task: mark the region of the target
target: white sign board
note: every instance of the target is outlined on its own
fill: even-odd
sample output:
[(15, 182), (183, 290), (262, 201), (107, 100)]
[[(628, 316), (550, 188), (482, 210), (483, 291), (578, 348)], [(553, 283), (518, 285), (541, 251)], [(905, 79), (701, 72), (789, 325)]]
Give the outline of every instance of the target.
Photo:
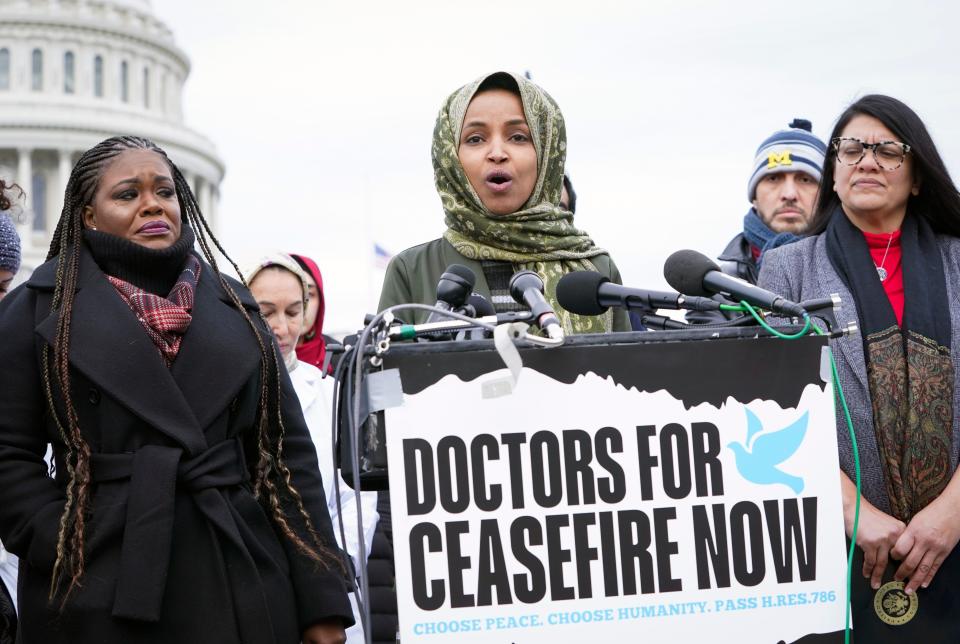
[[(846, 557), (838, 473), (833, 393), (822, 381), (798, 385), (798, 402), (789, 406), (760, 398), (691, 405), (666, 390), (641, 391), (588, 371), (565, 383), (525, 366), (512, 395), (482, 399), (481, 382), (506, 375), (495, 370), (468, 381), (450, 374), (417, 392), (404, 394), (404, 405), (387, 411), (387, 438), (401, 642), (513, 642), (517, 644), (598, 641), (691, 642), (709, 641), (756, 643), (794, 642), (807, 635), (843, 631)], [(723, 382), (707, 381), (703, 387), (723, 387)]]

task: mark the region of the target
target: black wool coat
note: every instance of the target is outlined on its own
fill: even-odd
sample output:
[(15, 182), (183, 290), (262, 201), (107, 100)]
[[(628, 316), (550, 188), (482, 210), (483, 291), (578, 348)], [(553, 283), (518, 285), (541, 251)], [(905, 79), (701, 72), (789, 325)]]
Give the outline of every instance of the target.
[[(209, 264), (202, 265), (191, 321), (174, 364), (169, 369), (127, 304), (120, 298), (84, 246), (72, 321), (70, 360), (72, 397), (82, 432), (93, 453), (90, 513), (86, 522), (86, 573), (62, 611), (47, 601), (67, 480), (63, 442), (46, 406), (41, 375), (41, 348), (55, 338), (56, 316), (49, 313), (56, 262), (48, 262), (0, 304), (0, 540), (21, 559), (19, 587), (20, 634), (22, 644), (172, 642), (215, 644), (290, 644), (298, 642), (305, 627), (336, 616), (349, 625), (353, 620), (342, 572), (335, 566), (320, 568), (294, 548), (253, 495), (250, 481), (257, 454), (255, 423), (259, 393), (259, 349), (251, 328), (233, 306)], [(337, 551), (313, 445), (286, 370), (281, 369), (281, 404), (286, 429), (282, 454), (312, 521), (332, 552)], [(265, 342), (274, 342), (247, 290), (233, 283)], [(287, 516), (293, 529), (310, 542), (297, 510), (288, 506)], [(57, 476), (50, 479), (43, 457), (48, 443), (53, 443)], [(53, 382), (55, 400), (63, 397)]]

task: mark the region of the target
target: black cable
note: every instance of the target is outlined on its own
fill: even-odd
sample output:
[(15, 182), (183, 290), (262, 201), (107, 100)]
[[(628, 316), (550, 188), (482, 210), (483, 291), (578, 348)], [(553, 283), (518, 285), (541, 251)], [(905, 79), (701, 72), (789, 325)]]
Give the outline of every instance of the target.
[[(358, 480), (359, 472), (353, 471), (355, 497), (357, 508), (357, 524), (359, 552), (357, 565), (360, 569), (355, 568), (347, 546), (346, 531), (343, 516), (343, 507), (341, 503), (340, 481), (342, 468), (337, 468), (335, 460), (334, 475), (334, 488), (337, 510), (340, 539), (350, 564), (349, 568), (362, 578), (367, 572), (367, 561), (365, 543), (363, 536), (363, 518), (362, 505)], [(337, 460), (340, 454), (337, 446), (339, 435), (339, 422), (341, 410), (340, 401), (344, 372), (349, 362), (349, 350), (338, 361), (333, 376), (334, 380), (333, 393), (331, 431), (332, 437), (332, 453)], [(366, 633), (371, 620), (369, 607), (366, 596), (358, 587), (355, 596), (362, 629)], [(356, 585), (356, 577), (351, 581)]]
[(693, 329), (726, 328), (731, 327), (756, 325), (756, 321), (749, 314), (745, 314), (736, 318), (722, 322), (703, 324), (691, 324), (689, 328)]
[[(351, 403), (348, 408), (348, 427), (353, 447), (350, 451), (351, 463), (354, 473), (354, 480), (359, 482), (359, 459), (360, 429), (358, 418), (360, 414), (360, 395), (362, 388), (364, 349), (375, 329), (380, 327), (386, 314), (393, 316), (393, 312), (406, 309), (437, 312), (448, 318), (457, 319), (473, 322), (479, 327), (494, 330), (495, 326), (491, 324), (481, 323), (477, 320), (452, 311), (447, 311), (428, 305), (411, 303), (392, 306), (374, 316), (359, 334), (353, 351), (356, 357), (345, 355), (340, 361), (350, 363), (345, 374), (346, 398)], [(361, 591), (364, 597), (369, 597), (369, 583), (366, 564), (361, 568)], [(365, 552), (365, 540), (361, 530), (359, 534), (361, 552)], [(371, 644), (372, 633), (365, 628), (364, 636), (368, 644)], [(361, 620), (369, 622), (366, 612)]]

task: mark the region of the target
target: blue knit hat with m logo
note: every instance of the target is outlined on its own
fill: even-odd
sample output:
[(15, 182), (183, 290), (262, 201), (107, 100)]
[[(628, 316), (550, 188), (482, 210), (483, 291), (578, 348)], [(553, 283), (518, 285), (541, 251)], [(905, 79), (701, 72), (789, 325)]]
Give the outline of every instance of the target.
[(752, 202), (755, 197), (756, 186), (765, 175), (781, 172), (805, 172), (820, 181), (827, 148), (825, 143), (813, 134), (811, 121), (795, 118), (786, 129), (777, 131), (761, 143), (756, 152), (752, 173), (748, 185), (748, 200)]

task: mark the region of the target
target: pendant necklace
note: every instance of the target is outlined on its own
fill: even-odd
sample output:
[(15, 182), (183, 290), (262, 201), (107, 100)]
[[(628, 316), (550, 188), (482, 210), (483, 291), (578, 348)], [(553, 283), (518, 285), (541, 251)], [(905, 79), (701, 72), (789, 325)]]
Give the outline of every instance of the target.
[(882, 259), (880, 265), (875, 265), (880, 281), (882, 282), (886, 280), (888, 276), (888, 272), (884, 267), (885, 261), (891, 245), (894, 233), (890, 233), (890, 236)]

